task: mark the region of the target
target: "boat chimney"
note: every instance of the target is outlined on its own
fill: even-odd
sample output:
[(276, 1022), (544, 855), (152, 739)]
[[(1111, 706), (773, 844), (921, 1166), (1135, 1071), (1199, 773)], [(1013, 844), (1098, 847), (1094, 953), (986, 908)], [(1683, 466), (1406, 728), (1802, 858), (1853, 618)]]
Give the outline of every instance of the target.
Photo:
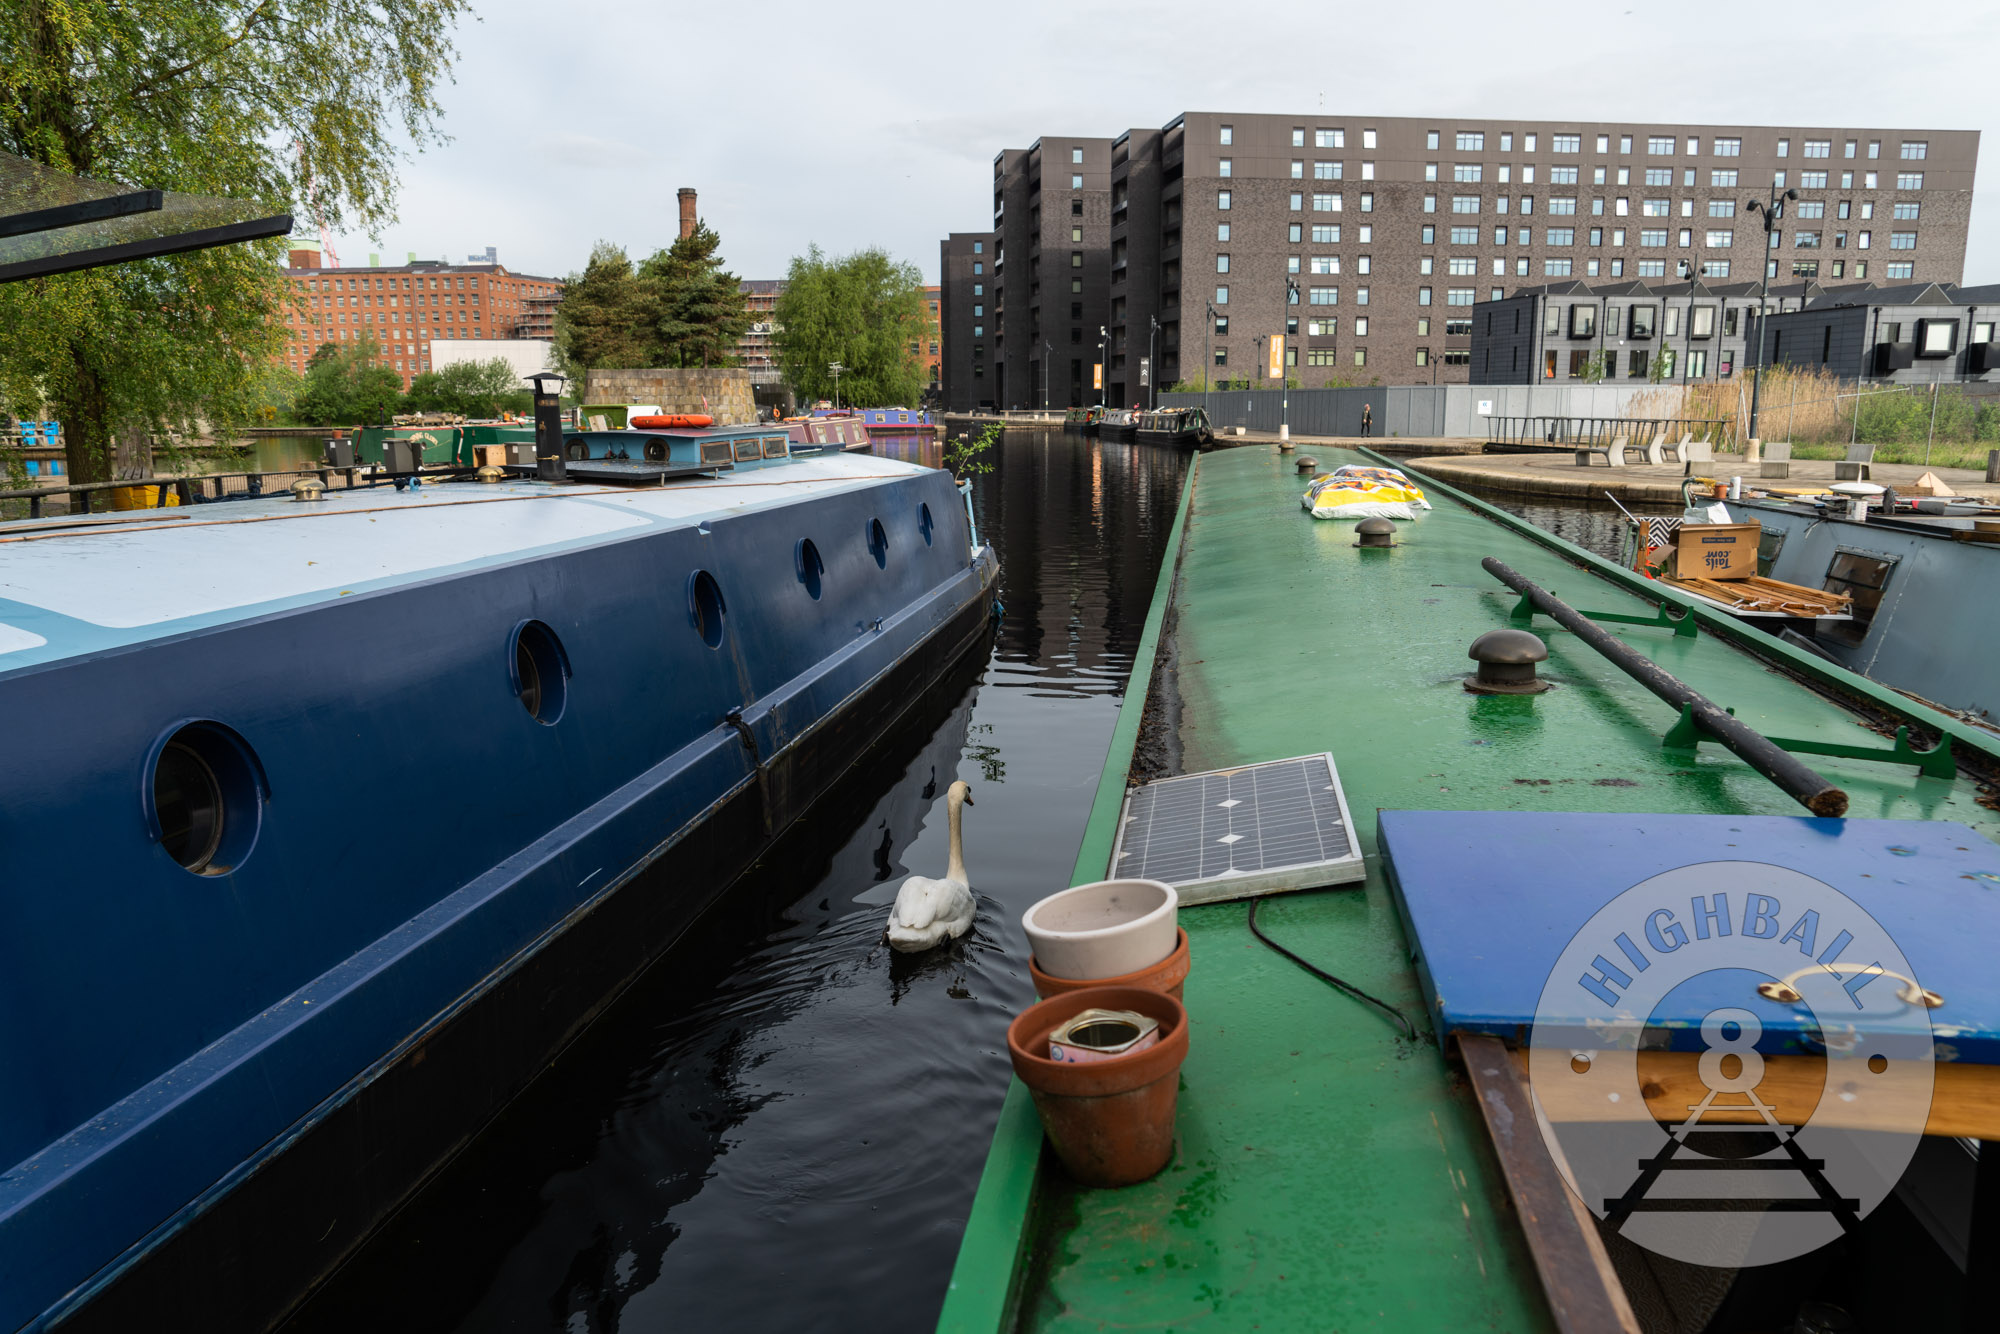
[(1548, 658), (1546, 643), (1533, 633), (1511, 628), (1487, 631), (1475, 640), (1467, 655), (1479, 664), (1475, 675), (1465, 681), (1465, 690), (1480, 694), (1530, 694), (1548, 690), (1549, 683), (1539, 680), (1536, 673), (1536, 664)]
[(561, 394), (567, 378), (550, 370), (526, 377), (534, 386), (533, 396), (535, 420), (537, 474), (541, 481), (557, 483), (566, 481), (566, 464), (561, 413)]
[(696, 209), (697, 191), (691, 187), (682, 187), (678, 190), (679, 212), (679, 234), (682, 240), (692, 236), (697, 226), (697, 214)]

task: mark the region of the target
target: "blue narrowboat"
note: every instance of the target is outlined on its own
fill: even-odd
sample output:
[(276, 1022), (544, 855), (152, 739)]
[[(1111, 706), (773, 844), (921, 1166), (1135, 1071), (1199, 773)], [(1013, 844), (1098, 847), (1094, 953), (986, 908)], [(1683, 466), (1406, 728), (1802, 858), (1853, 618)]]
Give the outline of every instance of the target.
[(209, 1329), (274, 1325), (527, 1082), (862, 753), (989, 626), (996, 565), (951, 477), (910, 463), (836, 452), (793, 460), (780, 427), (678, 432), (578, 432), (562, 437), (572, 481), (431, 479), (159, 510), (0, 523), (0, 710), (9, 722), (0, 809), (0, 1328), (134, 1329), (182, 1318)]

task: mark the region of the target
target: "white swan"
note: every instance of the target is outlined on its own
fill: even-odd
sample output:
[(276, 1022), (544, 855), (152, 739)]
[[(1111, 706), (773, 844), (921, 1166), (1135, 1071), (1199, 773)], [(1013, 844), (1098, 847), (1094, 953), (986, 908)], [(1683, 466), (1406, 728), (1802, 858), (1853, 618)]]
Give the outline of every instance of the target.
[(962, 856), (961, 807), (974, 805), (966, 782), (954, 780), (948, 791), (949, 835), (949, 863), (944, 879), (911, 876), (902, 884), (890, 914), (886, 936), (892, 948), (901, 952), (919, 952), (960, 936), (971, 927), (977, 909)]

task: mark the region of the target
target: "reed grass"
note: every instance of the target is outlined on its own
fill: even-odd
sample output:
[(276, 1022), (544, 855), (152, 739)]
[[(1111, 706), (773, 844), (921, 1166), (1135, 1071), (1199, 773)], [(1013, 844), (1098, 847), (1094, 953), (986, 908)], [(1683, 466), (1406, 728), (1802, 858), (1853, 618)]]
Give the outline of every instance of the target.
[[(1874, 443), (1878, 462), (1984, 469), (1988, 450), (2000, 446), (2000, 397), (1970, 392), (1960, 384), (1940, 385), (1934, 397), (1930, 386), (1865, 385), (1827, 372), (1779, 365), (1764, 371), (1759, 406), (1759, 434), (1764, 441), (1791, 441), (1796, 459), (1842, 459), (1850, 443)], [(1624, 411), (1627, 419), (1692, 418), (1724, 421), (1722, 447), (1736, 450), (1748, 436), (1752, 384), (1746, 375), (1730, 380), (1683, 385), (1663, 384), (1634, 396)]]

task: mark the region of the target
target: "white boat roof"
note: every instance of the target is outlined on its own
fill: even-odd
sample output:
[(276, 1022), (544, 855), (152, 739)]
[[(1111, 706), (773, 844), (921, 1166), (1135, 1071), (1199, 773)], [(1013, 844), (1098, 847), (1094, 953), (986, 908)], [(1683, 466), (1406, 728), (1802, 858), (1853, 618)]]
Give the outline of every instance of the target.
[(350, 491), (332, 486), (320, 501), (301, 502), (282, 492), (273, 498), (0, 524), (0, 676), (26, 667), (344, 597), (631, 537), (643, 528), (669, 529), (897, 480), (930, 471), (918, 465), (860, 453), (829, 453), (709, 478), (693, 478), (650, 487), (545, 484), (528, 478), (492, 484), (434, 482), (409, 492), (382, 485)]

